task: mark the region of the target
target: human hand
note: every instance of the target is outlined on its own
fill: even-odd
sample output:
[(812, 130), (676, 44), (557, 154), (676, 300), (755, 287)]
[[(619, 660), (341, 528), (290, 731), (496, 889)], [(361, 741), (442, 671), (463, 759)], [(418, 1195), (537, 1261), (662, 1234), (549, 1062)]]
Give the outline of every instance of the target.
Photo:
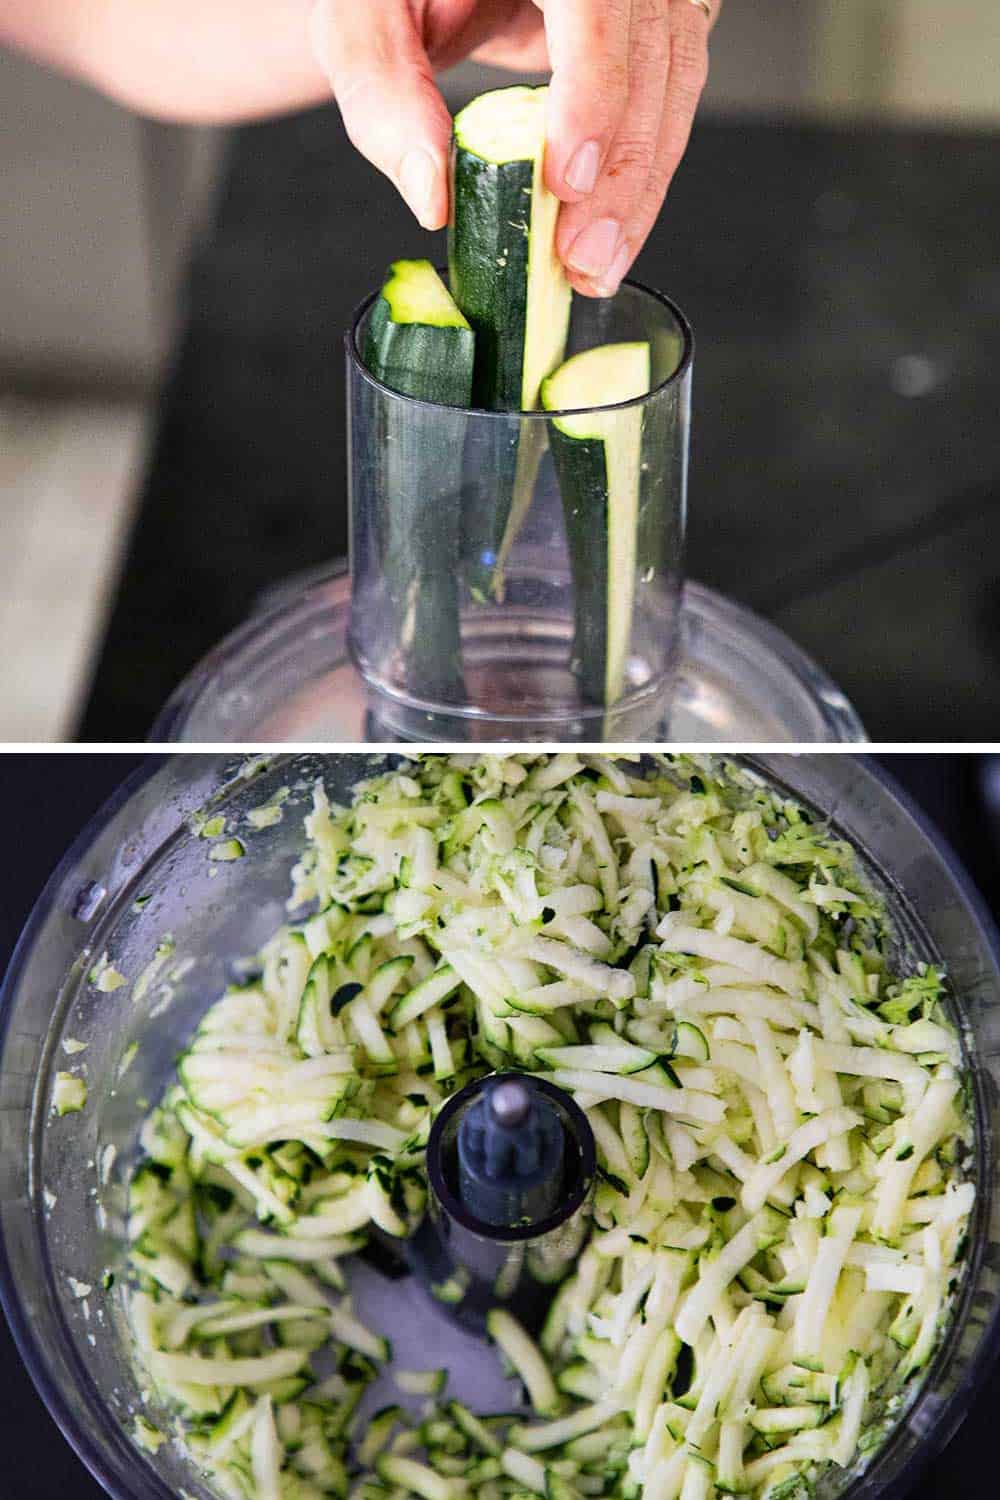
[(452, 121), (433, 74), (466, 58), (522, 71), (553, 70), (549, 88), (545, 180), (562, 203), (557, 230), (557, 248), (574, 288), (587, 295), (613, 294), (649, 234), (688, 141), (693, 117), (707, 75), (708, 37), (722, 0), (377, 0), (317, 0), (310, 18), (312, 43), (332, 87), (353, 144), (394, 182), (424, 228), (438, 229), (448, 221), (448, 159)]

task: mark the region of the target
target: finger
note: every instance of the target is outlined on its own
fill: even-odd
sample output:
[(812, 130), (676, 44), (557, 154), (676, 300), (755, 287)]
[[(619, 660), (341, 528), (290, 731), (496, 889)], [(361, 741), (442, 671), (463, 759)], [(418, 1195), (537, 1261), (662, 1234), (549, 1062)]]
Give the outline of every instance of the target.
[(655, 177), (660, 178), (651, 185), (660, 188), (660, 204), (687, 147), (696, 110), (708, 76), (708, 37), (721, 8), (720, 0), (708, 0), (711, 16), (707, 15), (701, 5), (689, 0), (673, 0), (669, 11), (670, 33), (670, 60), (665, 107)]
[(422, 29), (427, 52), (436, 71), (448, 69), (468, 57), (489, 65), (511, 68), (521, 72), (547, 71), (549, 66), (544, 36), (544, 25), (541, 12), (531, 0), (429, 0), (424, 9)]
[(572, 277), (575, 287), (584, 293), (597, 296), (612, 295), (644, 243), (661, 209), (670, 184), (687, 147), (695, 113), (707, 77), (708, 65), (707, 37), (718, 16), (718, 4), (714, 4), (711, 22), (700, 6), (688, 0), (673, 0), (669, 12), (669, 59), (664, 100), (653, 163), (644, 191), (623, 225), (624, 249), (620, 249), (617, 262), (601, 277)]
[(624, 116), (629, 90), (629, 20), (632, 0), (546, 0), (543, 6), (545, 29), (552, 70), (547, 106), (547, 138), (544, 170), (546, 186), (563, 201), (576, 202), (593, 192)]
[(587, 198), (562, 207), (557, 232), (557, 249), (575, 288), (587, 295), (611, 295), (637, 252), (636, 225), (645, 202), (659, 142), (670, 53), (670, 34), (667, 0), (633, 0), (631, 12), (628, 101), (595, 191)]
[(689, 0), (690, 4), (695, 8), (700, 10), (705, 18), (704, 23), (706, 30), (706, 35), (711, 33), (721, 14), (724, 0)]
[(648, 179), (644, 196), (626, 230), (633, 260), (645, 242), (659, 214), (671, 182), (687, 148), (695, 114), (708, 74), (708, 36), (711, 28), (704, 13), (689, 0), (673, 0), (670, 10), (670, 59), (665, 98), (653, 168)]
[(474, 59), (485, 64), (524, 73), (547, 73), (552, 69), (542, 15), (529, 3), (515, 20), (472, 53)]
[(318, 0), (310, 17), (310, 34), (316, 54), (328, 77), (352, 144), (394, 182), (422, 226), (434, 230), (446, 224), (448, 213), (448, 158), (452, 119), (433, 79), (432, 70), (406, 0), (382, 0), (374, 7), (355, 0)]

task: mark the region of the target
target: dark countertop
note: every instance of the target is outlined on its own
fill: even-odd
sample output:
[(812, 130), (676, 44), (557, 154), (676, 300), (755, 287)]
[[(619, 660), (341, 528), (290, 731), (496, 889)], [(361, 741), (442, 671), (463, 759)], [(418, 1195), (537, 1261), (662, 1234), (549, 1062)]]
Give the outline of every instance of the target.
[[(1000, 365), (1000, 177), (996, 136), (714, 121), (701, 124), (636, 274), (679, 300), (697, 334), (688, 572), (774, 619), (830, 670), (855, 703), (873, 739), (991, 739), (1000, 733), (1000, 436), (997, 370)], [(387, 183), (349, 148), (333, 108), (239, 130), (233, 138), (217, 215), (191, 263), (185, 328), (166, 384), (139, 517), (80, 731), (83, 739), (142, 738), (172, 687), (215, 641), (244, 618), (261, 588), (345, 550), (345, 446), (341, 336), (353, 309), (397, 255), (439, 254), (444, 241), (419, 232)]]
[[(0, 861), (0, 976), (6, 967), (14, 941), (46, 879), (74, 836), (140, 759), (134, 755), (83, 755), (5, 755), (0, 762), (0, 789), (9, 847), (18, 851), (17, 860)], [(0, 1492), (14, 1500), (99, 1500), (104, 1492), (86, 1473), (56, 1430), (19, 1359), (5, 1323), (0, 1316), (0, 1359), (4, 1397), (0, 1410), (0, 1434), (5, 1461)], [(983, 789), (987, 764), (983, 757), (953, 754), (888, 756), (879, 758), (952, 843), (983, 894), (995, 908), (1000, 898), (1000, 822), (994, 809), (993, 840), (985, 833)], [(995, 1412), (1000, 1401), (1000, 1368), (995, 1370), (956, 1438), (931, 1466), (908, 1500), (930, 1500), (946, 1491), (955, 1495), (985, 1494), (981, 1479), (993, 1461)], [(1000, 798), (1000, 776), (995, 776), (996, 794)], [(992, 771), (1000, 769), (1000, 760), (993, 758)]]

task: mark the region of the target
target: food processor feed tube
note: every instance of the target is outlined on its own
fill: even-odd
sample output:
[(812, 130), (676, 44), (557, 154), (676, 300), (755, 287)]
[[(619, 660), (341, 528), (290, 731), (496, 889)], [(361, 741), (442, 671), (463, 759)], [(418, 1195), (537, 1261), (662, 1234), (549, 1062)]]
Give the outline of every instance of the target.
[[(453, 406), (392, 389), (364, 361), (379, 294), (362, 305), (347, 341), (352, 598), (349, 649), (371, 693), (373, 710), (393, 739), (635, 739), (662, 721), (674, 678), (678, 649), (693, 340), (682, 314), (664, 296), (627, 282), (612, 299), (573, 298), (564, 365), (546, 381), (538, 411)], [(481, 539), (504, 516), (504, 545)], [(511, 474), (517, 472), (517, 504), (510, 503)]]
[(426, 1148), (432, 1212), (404, 1248), (409, 1264), (434, 1297), (455, 1319), (480, 1332), (492, 1307), (505, 1307), (529, 1328), (536, 1328), (544, 1317), (553, 1283), (562, 1278), (581, 1249), (590, 1224), (586, 1206), (595, 1178), (595, 1143), (585, 1115), (567, 1094), (537, 1077), (512, 1073), (478, 1079), (449, 1100), (436, 1119)]

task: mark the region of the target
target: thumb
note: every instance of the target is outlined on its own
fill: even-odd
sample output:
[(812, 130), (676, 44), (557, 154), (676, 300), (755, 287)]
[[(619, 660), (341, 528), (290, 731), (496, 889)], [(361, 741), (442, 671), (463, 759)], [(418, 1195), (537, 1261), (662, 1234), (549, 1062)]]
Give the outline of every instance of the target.
[(362, 0), (317, 0), (310, 16), (310, 39), (319, 63), (329, 79), (351, 141), (363, 155), (393, 181), (421, 225), (429, 230), (443, 227), (448, 217), (448, 158), (452, 127), (450, 114), (434, 82), (432, 70), (407, 0), (380, 0), (373, 6)]

